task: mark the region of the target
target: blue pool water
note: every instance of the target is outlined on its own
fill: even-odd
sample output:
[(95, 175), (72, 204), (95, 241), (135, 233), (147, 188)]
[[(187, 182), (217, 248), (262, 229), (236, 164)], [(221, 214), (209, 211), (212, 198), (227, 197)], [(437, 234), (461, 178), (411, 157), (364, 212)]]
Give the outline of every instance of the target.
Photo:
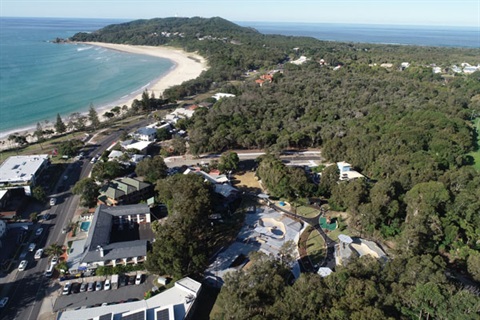
[(80, 228), (83, 231), (87, 232), (89, 229), (91, 222), (89, 221), (85, 222), (82, 222)]

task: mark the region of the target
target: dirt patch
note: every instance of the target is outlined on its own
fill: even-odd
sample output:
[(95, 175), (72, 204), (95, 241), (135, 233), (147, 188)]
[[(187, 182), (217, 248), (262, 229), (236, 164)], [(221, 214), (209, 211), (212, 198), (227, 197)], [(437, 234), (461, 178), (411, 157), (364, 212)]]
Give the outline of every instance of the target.
[(242, 174), (238, 174), (233, 176), (233, 180), (232, 181), (234, 186), (239, 189), (246, 192), (256, 193), (260, 193), (262, 192), (260, 184), (254, 172), (249, 172), (249, 171)]

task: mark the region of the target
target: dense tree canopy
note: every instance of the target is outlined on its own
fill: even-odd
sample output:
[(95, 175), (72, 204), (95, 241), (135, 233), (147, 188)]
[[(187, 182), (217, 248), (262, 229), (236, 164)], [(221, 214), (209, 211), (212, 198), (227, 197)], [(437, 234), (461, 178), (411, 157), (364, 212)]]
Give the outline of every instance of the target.
[(208, 184), (199, 175), (173, 175), (166, 179), (159, 180), (156, 187), (161, 202), (166, 204), (168, 209), (168, 219), (156, 230), (156, 240), (153, 244), (153, 248), (147, 259), (147, 269), (177, 277), (200, 272), (205, 268), (208, 260), (208, 249), (207, 242), (209, 231), (208, 215), (212, 212), (212, 187)]

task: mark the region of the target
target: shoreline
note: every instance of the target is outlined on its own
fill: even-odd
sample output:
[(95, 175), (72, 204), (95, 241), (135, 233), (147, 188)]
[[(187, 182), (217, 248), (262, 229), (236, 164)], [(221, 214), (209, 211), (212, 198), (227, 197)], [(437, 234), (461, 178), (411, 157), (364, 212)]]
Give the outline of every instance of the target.
[[(111, 102), (95, 108), (99, 116), (100, 121), (104, 122), (103, 113), (117, 106), (121, 106), (126, 105), (130, 108), (135, 99), (140, 99), (144, 90), (148, 90), (149, 94), (154, 94), (157, 98), (161, 96), (165, 90), (171, 87), (196, 78), (204, 71), (208, 69), (208, 64), (205, 58), (195, 53), (190, 53), (177, 48), (162, 46), (139, 46), (120, 44), (116, 44), (97, 42), (79, 42), (78, 44), (90, 45), (132, 54), (147, 55), (169, 60), (174, 64), (171, 68), (157, 78), (146, 84), (139, 84), (139, 88), (133, 93), (129, 93)], [(36, 128), (36, 124), (32, 124), (32, 126), (10, 130), (0, 133), (0, 151), (7, 149), (9, 135), (14, 133), (23, 134), (33, 134)], [(42, 127), (45, 129), (53, 129), (54, 125), (54, 120), (50, 125)], [(27, 138), (28, 142), (35, 142), (35, 139)], [(80, 112), (83, 114), (87, 114), (88, 112)]]

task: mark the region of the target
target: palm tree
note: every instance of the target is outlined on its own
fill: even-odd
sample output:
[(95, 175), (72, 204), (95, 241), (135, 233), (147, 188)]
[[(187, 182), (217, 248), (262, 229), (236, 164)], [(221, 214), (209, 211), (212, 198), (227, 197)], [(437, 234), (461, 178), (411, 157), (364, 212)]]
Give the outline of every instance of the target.
[(64, 251), (62, 246), (54, 243), (55, 244), (51, 244), (48, 248), (45, 249), (45, 253), (50, 257), (57, 256), (57, 257), (63, 254)]

